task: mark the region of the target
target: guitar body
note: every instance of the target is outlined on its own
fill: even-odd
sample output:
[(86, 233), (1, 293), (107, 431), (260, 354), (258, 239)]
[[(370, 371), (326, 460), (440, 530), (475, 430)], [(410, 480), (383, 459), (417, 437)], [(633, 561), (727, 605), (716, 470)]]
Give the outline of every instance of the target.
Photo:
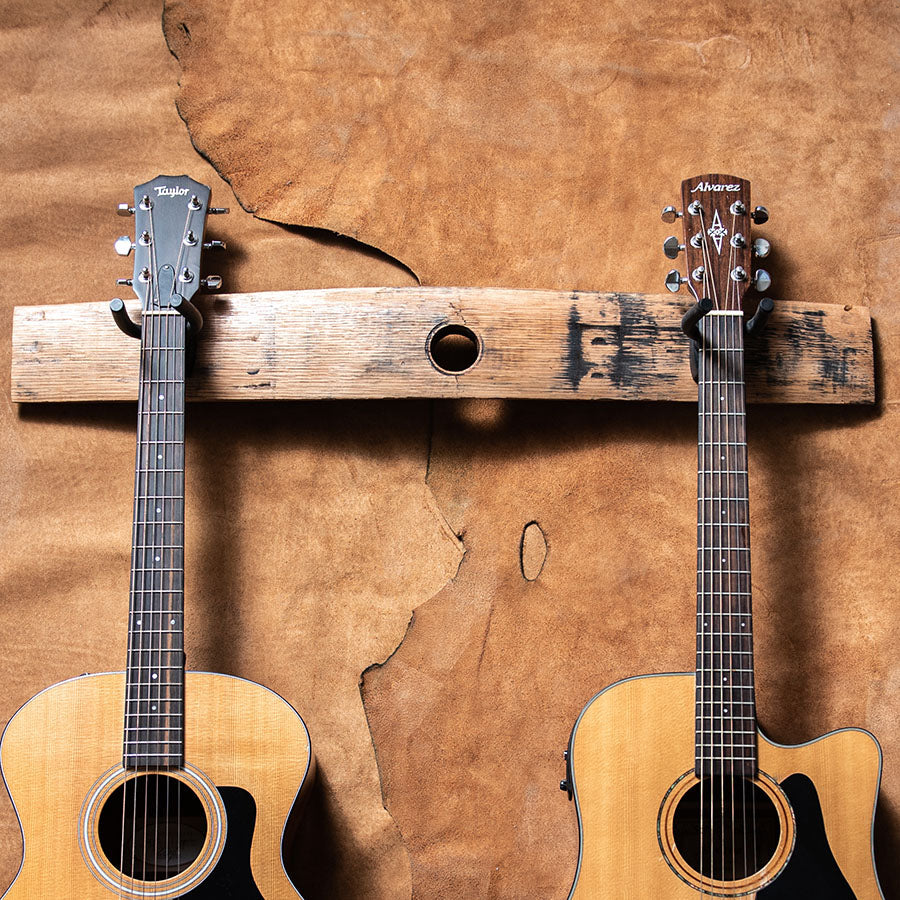
[(576, 803), (580, 836), (579, 863), (569, 900), (690, 900), (705, 895), (740, 896), (770, 900), (810, 897), (819, 900), (882, 900), (873, 858), (872, 827), (881, 770), (881, 749), (872, 735), (861, 729), (847, 728), (798, 746), (781, 746), (758, 734), (759, 778), (777, 814), (782, 836), (772, 844), (774, 863), (762, 876), (743, 878), (741, 885), (702, 886), (673, 847), (673, 804), (694, 779), (695, 675), (691, 673), (641, 676), (616, 683), (591, 699), (573, 728), (569, 749), (570, 781)]
[[(219, 674), (187, 672), (185, 683), (184, 749), (186, 765), (178, 769), (160, 770), (149, 778), (177, 779), (183, 790), (185, 816), (192, 811), (195, 821), (178, 832), (194, 861), (174, 866), (169, 877), (162, 877), (159, 866), (173, 863), (171, 858), (146, 861), (138, 877), (122, 876), (116, 850), (105, 854), (103, 848), (120, 844), (107, 833), (116, 828), (119, 814), (103, 813), (107, 804), (115, 811), (134, 802), (132, 797), (115, 807), (116, 791), (123, 796), (122, 733), (125, 675), (118, 673), (82, 676), (50, 687), (27, 702), (8, 723), (0, 747), (3, 775), (22, 828), (24, 847), (23, 864), (3, 900), (108, 900), (112, 897), (267, 900), (296, 900), (300, 897), (285, 872), (281, 849), (287, 826), (295, 822), (314, 767), (306, 725), (279, 695), (253, 682)], [(156, 877), (143, 877), (156, 863)], [(128, 771), (128, 778), (147, 773)]]

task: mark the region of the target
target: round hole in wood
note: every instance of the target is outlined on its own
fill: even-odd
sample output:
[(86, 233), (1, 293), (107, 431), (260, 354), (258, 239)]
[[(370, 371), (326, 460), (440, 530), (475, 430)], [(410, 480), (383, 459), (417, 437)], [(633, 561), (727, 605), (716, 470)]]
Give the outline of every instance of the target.
[(478, 336), (468, 326), (457, 324), (445, 324), (438, 327), (430, 334), (426, 344), (426, 351), (431, 362), (438, 370), (446, 374), (458, 375), (470, 369), (477, 361), (481, 352), (481, 346)]

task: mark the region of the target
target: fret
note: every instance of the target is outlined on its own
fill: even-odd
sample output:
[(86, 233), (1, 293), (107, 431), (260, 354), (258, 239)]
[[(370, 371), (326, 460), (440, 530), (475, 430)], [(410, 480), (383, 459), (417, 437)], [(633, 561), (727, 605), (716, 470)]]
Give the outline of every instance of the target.
[(724, 575), (728, 576), (733, 575), (749, 575), (751, 574), (749, 570), (728, 569), (697, 569), (697, 575)]
[[(740, 637), (747, 638), (752, 636), (749, 631), (716, 631), (715, 633), (717, 637)], [(705, 631), (697, 631), (697, 637), (705, 637), (710, 633)]]
[[(143, 758), (147, 759), (164, 758), (181, 758), (183, 754), (170, 752), (162, 753), (126, 753), (123, 755), (127, 758)], [(160, 742), (151, 742), (154, 743), (162, 743)]]
[[(150, 731), (181, 731), (184, 727), (179, 725), (149, 726), (126, 726), (124, 730), (137, 732)], [(154, 741), (154, 743), (158, 743), (160, 741)]]
[[(744, 721), (751, 722), (755, 723), (757, 717), (753, 716), (740, 716), (737, 715), (728, 717), (730, 721)], [(707, 716), (697, 715), (695, 717), (697, 721), (702, 721), (711, 717)], [(729, 733), (727, 730), (723, 733)]]
[(138, 550), (183, 550), (183, 544), (179, 543), (180, 544), (137, 544), (133, 545), (133, 549)]

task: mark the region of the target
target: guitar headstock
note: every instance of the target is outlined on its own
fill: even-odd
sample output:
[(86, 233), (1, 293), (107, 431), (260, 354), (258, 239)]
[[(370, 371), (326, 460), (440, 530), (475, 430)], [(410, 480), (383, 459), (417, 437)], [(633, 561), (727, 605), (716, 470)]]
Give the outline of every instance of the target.
[(662, 211), (663, 221), (670, 223), (681, 217), (683, 224), (683, 244), (674, 236), (668, 238), (663, 244), (666, 257), (674, 259), (684, 252), (685, 273), (672, 269), (666, 277), (666, 288), (675, 293), (685, 283), (697, 300), (707, 297), (716, 311), (742, 311), (747, 288), (751, 287), (762, 294), (771, 285), (771, 278), (765, 270), (755, 266), (755, 260), (765, 258), (771, 249), (767, 240), (751, 238), (751, 223), (762, 224), (769, 218), (765, 207), (750, 208), (750, 181), (728, 175), (710, 174), (684, 180), (681, 188), (682, 212), (670, 205)]
[(117, 211), (124, 216), (134, 215), (135, 237), (122, 236), (115, 241), (116, 252), (125, 257), (134, 251), (134, 265), (132, 278), (118, 281), (130, 285), (141, 302), (143, 311), (156, 310), (190, 300), (200, 287), (214, 289), (220, 286), (221, 280), (217, 275), (201, 279), (200, 271), (202, 250), (225, 247), (220, 241), (203, 243), (207, 214), (228, 212), (228, 210), (209, 207), (210, 188), (186, 176), (167, 176), (161, 175), (148, 182), (134, 187), (134, 205), (120, 204)]

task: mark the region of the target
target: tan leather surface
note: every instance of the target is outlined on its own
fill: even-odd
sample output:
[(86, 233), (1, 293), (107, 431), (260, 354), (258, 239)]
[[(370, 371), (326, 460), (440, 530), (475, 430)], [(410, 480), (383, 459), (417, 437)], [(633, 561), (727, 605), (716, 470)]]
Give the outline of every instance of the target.
[[(751, 409), (751, 480), (760, 716), (770, 738), (795, 742), (850, 723), (872, 728), (885, 748), (885, 776), (877, 832), (886, 897), (900, 892), (900, 671), (897, 661), (900, 464), (896, 448), (900, 329), (894, 291), (898, 266), (891, 44), (897, 19), (890, 4), (695, 4), (423, 4), (342, 2), (172, 3), (166, 14), (167, 37), (183, 68), (165, 52), (157, 8), (137, 2), (13, 3), (4, 16), (3, 252), (0, 263), (2, 403), (0, 547), (0, 719), (46, 684), (82, 672), (117, 668), (123, 662), (133, 436), (132, 409), (97, 406), (16, 410), (8, 401), (9, 306), (21, 302), (103, 299), (128, 268), (107, 248), (130, 224), (111, 215), (132, 184), (169, 170), (206, 180), (233, 216), (211, 222), (231, 248), (220, 270), (231, 290), (412, 283), (410, 274), (376, 254), (254, 220), (230, 204), (228, 188), (196, 154), (174, 108), (176, 93), (194, 142), (234, 185), (243, 204), (264, 217), (348, 233), (396, 255), (426, 283), (498, 284), (511, 287), (657, 290), (666, 269), (658, 207), (675, 199), (681, 177), (712, 169), (747, 176), (770, 211), (776, 297), (868, 303), (876, 322), (881, 393), (877, 409)], [(255, 677), (283, 693), (307, 719), (322, 766), (305, 864), (309, 898), (563, 898), (573, 875), (577, 835), (573, 811), (557, 788), (568, 731), (588, 697), (618, 677), (692, 666), (695, 426), (691, 406), (410, 403), (197, 405), (188, 418), (188, 651), (190, 665)], [(519, 558), (522, 529), (536, 519), (548, 553), (536, 581), (523, 578)], [(19, 831), (7, 802), (0, 811), (0, 881), (15, 874)], [(526, 555), (532, 576), (541, 550), (532, 527)]]

